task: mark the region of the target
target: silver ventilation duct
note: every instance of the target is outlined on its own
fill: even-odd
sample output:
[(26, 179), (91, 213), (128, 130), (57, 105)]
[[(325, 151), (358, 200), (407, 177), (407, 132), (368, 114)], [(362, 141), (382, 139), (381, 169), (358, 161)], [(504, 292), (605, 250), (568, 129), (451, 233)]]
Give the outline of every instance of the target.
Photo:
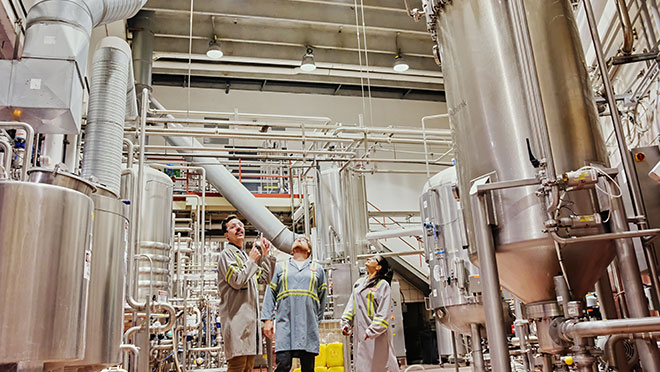
[[(201, 166), (206, 170), (208, 181), (253, 225), (280, 250), (290, 254), (295, 237), (293, 233), (275, 216), (220, 163), (217, 158), (205, 157), (186, 158), (193, 164)], [(197, 139), (181, 137), (166, 137), (167, 142), (171, 145), (177, 147), (194, 147), (201, 148), (205, 147)], [(161, 110), (165, 109), (158, 101), (152, 98), (152, 105)], [(171, 123), (167, 125), (171, 128), (183, 127), (178, 124)]]
[[(133, 16), (144, 4), (147, 0), (40, 0), (28, 12), (27, 19), (24, 52), (21, 60), (13, 61), (0, 61), (0, 81), (7, 81), (0, 91), (0, 120), (18, 120), (30, 122), (36, 131), (42, 133), (79, 133), (82, 114), (82, 97), (91, 32), (94, 27)], [(55, 69), (58, 73), (52, 74)]]
[(114, 37), (107, 37), (102, 40), (98, 49), (94, 55), (91, 76), (91, 81), (82, 172), (82, 177), (86, 179), (94, 178), (96, 182), (105, 186), (118, 197), (121, 183), (124, 119), (135, 119), (138, 114), (136, 95), (134, 84), (132, 60), (130, 47), (124, 40)]

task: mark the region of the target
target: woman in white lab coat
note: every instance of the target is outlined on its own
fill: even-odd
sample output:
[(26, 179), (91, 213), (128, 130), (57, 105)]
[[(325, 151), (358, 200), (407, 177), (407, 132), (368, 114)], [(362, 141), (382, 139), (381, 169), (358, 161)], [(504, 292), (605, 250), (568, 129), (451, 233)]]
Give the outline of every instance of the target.
[(353, 333), (353, 349), (354, 367), (356, 372), (398, 372), (399, 368), (394, 352), (389, 322), (392, 316), (392, 311), (390, 291), (390, 285), (393, 273), (387, 260), (380, 256), (374, 256), (367, 261), (365, 265), (369, 276), (357, 280), (342, 317), (342, 328), (345, 335)]

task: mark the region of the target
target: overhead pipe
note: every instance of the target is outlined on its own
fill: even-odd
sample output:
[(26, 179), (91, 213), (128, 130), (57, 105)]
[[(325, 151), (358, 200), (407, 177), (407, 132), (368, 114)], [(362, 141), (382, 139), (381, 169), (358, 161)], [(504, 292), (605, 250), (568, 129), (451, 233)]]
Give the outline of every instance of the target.
[[(260, 128), (264, 126), (287, 128), (293, 128), (306, 130), (310, 129), (331, 130), (335, 134), (346, 132), (353, 132), (371, 134), (400, 135), (433, 136), (437, 136), (451, 138), (451, 130), (447, 129), (427, 130), (423, 130), (392, 127), (363, 127), (343, 125), (311, 124), (271, 121), (220, 120), (199, 119), (181, 118), (159, 118), (153, 117), (148, 119), (147, 123), (160, 123), (165, 124), (174, 123), (190, 125), (201, 125), (205, 126), (214, 125), (231, 125), (251, 127), (256, 127)], [(427, 117), (428, 119), (437, 118), (448, 117), (448, 114), (440, 114)], [(222, 115), (222, 112), (215, 115)]]
[(410, 228), (395, 229), (372, 232), (368, 232), (366, 235), (366, 240), (373, 241), (383, 239), (404, 237), (411, 236), (419, 236), (424, 234), (422, 226), (417, 226)]
[(121, 188), (122, 154), (124, 139), (124, 124), (126, 120), (134, 120), (138, 115), (136, 94), (133, 82), (133, 68), (131, 62), (131, 49), (125, 41), (116, 37), (107, 37), (102, 40), (98, 49), (94, 54), (91, 81), (82, 169), (82, 177), (86, 179), (94, 178), (96, 182), (105, 186), (118, 197)]
[[(294, 241), (294, 233), (290, 230), (261, 203), (256, 198), (251, 192), (244, 187), (242, 183), (233, 176), (217, 159), (208, 157), (189, 158), (190, 163), (197, 164), (206, 169), (208, 180), (247, 220), (259, 230), (279, 249), (289, 254)], [(203, 145), (197, 140), (193, 138), (175, 137), (166, 137), (166, 141), (170, 144), (177, 147), (191, 147), (204, 149)], [(160, 102), (152, 98), (151, 103), (158, 109), (164, 109)], [(172, 126), (182, 128), (176, 124), (170, 124)]]
[[(172, 137), (176, 136), (183, 137), (231, 138), (240, 139), (288, 140), (294, 140), (303, 139), (310, 142), (339, 142), (350, 143), (364, 139), (364, 136), (358, 135), (323, 135), (319, 134), (315, 135), (304, 135), (296, 132), (282, 133), (262, 133), (254, 131), (243, 131), (215, 128), (202, 128), (188, 129), (180, 125), (169, 124), (167, 128), (153, 128), (147, 129), (147, 135), (153, 136), (154, 135)], [(424, 144), (424, 139), (406, 138), (397, 138), (384, 135), (379, 136), (367, 136), (367, 140), (372, 143), (403, 144)], [(452, 142), (449, 139), (443, 140), (436, 139), (432, 140), (427, 139), (426, 144), (450, 146)], [(126, 130), (129, 133), (136, 131), (131, 128)], [(187, 146), (191, 146), (189, 142)]]

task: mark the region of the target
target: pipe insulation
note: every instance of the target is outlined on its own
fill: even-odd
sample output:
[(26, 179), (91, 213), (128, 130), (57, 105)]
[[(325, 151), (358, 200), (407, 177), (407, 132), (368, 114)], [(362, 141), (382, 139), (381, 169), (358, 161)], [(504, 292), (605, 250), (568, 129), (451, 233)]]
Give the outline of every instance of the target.
[[(207, 157), (184, 157), (191, 163), (202, 167), (206, 170), (208, 181), (253, 225), (269, 240), (279, 249), (287, 253), (291, 253), (291, 248), (295, 239), (294, 234), (274, 215), (222, 165), (217, 158)], [(164, 137), (170, 145), (177, 147), (184, 147), (205, 148), (196, 138), (182, 137)], [(152, 98), (152, 104), (156, 109), (166, 110), (156, 99)], [(179, 124), (170, 123), (168, 128), (184, 128)]]
[(107, 37), (101, 40), (98, 50), (94, 53), (91, 75), (91, 84), (82, 171), (82, 178), (91, 179), (105, 186), (118, 197), (120, 193), (121, 181), (124, 123), (126, 119), (131, 120), (136, 118), (138, 114), (136, 95), (134, 84), (131, 50), (128, 44), (122, 39), (115, 37)]

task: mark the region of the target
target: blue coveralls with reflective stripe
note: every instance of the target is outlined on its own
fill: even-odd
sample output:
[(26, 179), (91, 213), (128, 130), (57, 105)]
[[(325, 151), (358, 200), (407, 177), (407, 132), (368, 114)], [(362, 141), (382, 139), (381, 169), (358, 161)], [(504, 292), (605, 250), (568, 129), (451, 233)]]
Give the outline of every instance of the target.
[(265, 294), (261, 315), (262, 320), (275, 320), (275, 348), (276, 352), (284, 351), (301, 350), (318, 355), (320, 343), (318, 326), (323, 318), (323, 314), (327, 297), (327, 283), (324, 271), (318, 263), (309, 259), (299, 268), (292, 258), (277, 264), (271, 281)]

